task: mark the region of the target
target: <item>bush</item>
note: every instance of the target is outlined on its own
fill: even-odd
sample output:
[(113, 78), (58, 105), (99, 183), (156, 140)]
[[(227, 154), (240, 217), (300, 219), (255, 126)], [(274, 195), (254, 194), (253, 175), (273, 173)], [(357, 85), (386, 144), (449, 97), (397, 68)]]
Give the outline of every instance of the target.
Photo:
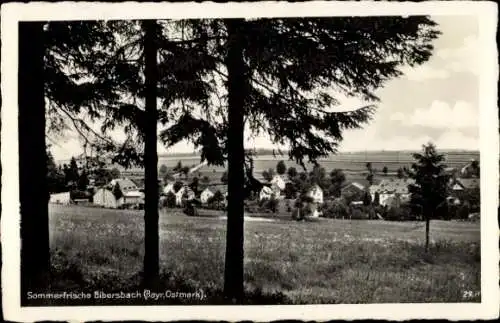
[(345, 203), (342, 199), (336, 199), (335, 201), (329, 202), (323, 206), (323, 217), (339, 219), (345, 218), (349, 216), (349, 209)]
[(416, 220), (416, 218), (411, 209), (409, 205), (405, 204), (403, 204), (399, 207), (393, 207), (389, 208), (384, 217), (386, 219), (384, 220), (395, 221), (403, 221)]

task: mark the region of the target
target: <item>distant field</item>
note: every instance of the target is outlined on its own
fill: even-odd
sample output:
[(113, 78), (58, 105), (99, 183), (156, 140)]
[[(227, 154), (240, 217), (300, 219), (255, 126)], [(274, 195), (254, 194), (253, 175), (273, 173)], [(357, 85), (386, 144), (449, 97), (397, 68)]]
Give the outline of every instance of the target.
[[(319, 161), (320, 165), (324, 167), (328, 173), (335, 168), (341, 169), (347, 172), (362, 172), (366, 170), (366, 163), (371, 162), (373, 168), (381, 174), (383, 167), (387, 167), (389, 172), (394, 173), (401, 167), (410, 167), (414, 160), (411, 152), (403, 152), (388, 151), (384, 152), (370, 152), (364, 153), (360, 152), (352, 153), (340, 153)], [(302, 171), (302, 167), (296, 163), (289, 160), (287, 155), (282, 156), (260, 155), (255, 158), (255, 172), (258, 174), (270, 168), (275, 168), (278, 161), (284, 160), (287, 167), (295, 167), (297, 170)], [(473, 159), (479, 160), (479, 152), (461, 152), (451, 151), (444, 153), (446, 157), (446, 164), (451, 167), (463, 167)], [(193, 166), (199, 164), (200, 160), (200, 156), (191, 156), (187, 155), (171, 156), (163, 155), (159, 157), (158, 166), (165, 165), (169, 168), (173, 168), (179, 161), (185, 166)], [(199, 170), (201, 174), (216, 178), (220, 178), (221, 174), (225, 171), (225, 167), (210, 166), (206, 166)], [(305, 163), (308, 170), (312, 168), (313, 164)]]
[[(312, 223), (291, 222), (286, 214), (274, 222), (245, 221), (245, 286), (248, 291), (261, 290), (263, 294), (284, 293), (278, 303), (296, 304), (309, 303), (445, 302), (480, 301), (479, 297), (463, 298), (465, 290), (480, 291), (480, 238), (479, 223), (431, 221), (432, 251), (427, 255), (423, 251), (424, 223), (409, 223), (374, 221), (322, 220)], [(50, 205), (50, 238), (55, 284), (55, 289), (79, 291), (86, 290), (136, 290), (139, 283), (138, 274), (141, 270), (143, 254), (143, 217), (141, 211), (99, 209), (76, 206), (64, 206)], [(194, 218), (183, 215), (178, 211), (161, 212), (160, 221), (160, 260), (165, 284), (170, 288), (201, 289), (211, 295), (222, 287), (226, 221), (215, 218)]]

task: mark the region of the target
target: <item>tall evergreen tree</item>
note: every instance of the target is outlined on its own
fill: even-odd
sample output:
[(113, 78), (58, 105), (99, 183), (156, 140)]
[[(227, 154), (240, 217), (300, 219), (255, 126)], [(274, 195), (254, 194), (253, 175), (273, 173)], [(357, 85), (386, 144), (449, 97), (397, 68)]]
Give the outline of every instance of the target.
[[(19, 148), (20, 211), (21, 217), (21, 295), (26, 295), (28, 291), (35, 292), (47, 291), (50, 281), (50, 266), (48, 212), (48, 198), (46, 153), (45, 132), (44, 64), (44, 57), (45, 53), (43, 27), (43, 22), (21, 22), (19, 26), (19, 68), (18, 72)], [(26, 299), (22, 296), (21, 305), (25, 305)]]
[(145, 145), (144, 154), (145, 176), (145, 210), (144, 214), (145, 222), (145, 244), (144, 267), (144, 286), (151, 289), (158, 286), (159, 272), (159, 216), (158, 205), (159, 201), (158, 184), (157, 128), (158, 116), (157, 108), (158, 64), (157, 60), (158, 50), (158, 42), (157, 37), (158, 29), (156, 21), (152, 20), (142, 21), (142, 25), (144, 36), (145, 90), (145, 118), (144, 137)]
[(205, 82), (200, 88), (211, 104), (200, 106), (185, 106), (184, 113), (173, 126), (162, 132), (162, 137), (168, 146), (186, 138), (202, 149), (202, 158), (219, 161), (227, 159), (229, 174), (229, 195), (225, 279), (225, 293), (228, 298), (241, 301), (243, 292), (243, 168), (245, 153), (243, 144), (245, 121), (253, 134), (266, 132), (274, 143), (289, 145), (288, 156), (303, 166), (305, 159), (313, 161), (336, 151), (344, 130), (360, 127), (369, 120), (374, 110), (373, 104), (343, 113), (334, 108), (338, 103), (333, 94), (338, 92), (372, 101), (378, 101), (374, 91), (388, 80), (401, 75), (400, 66), (421, 64), (430, 58), (432, 47), (431, 42), (437, 35), (434, 22), (426, 17), (341, 17), (335, 18), (253, 19), (249, 20), (235, 19), (222, 20), (212, 19), (185, 22), (189, 29), (185, 41), (185, 46), (198, 46), (199, 52), (191, 52), (199, 65), (204, 64)]
[(415, 184), (408, 185), (411, 196), (411, 204), (418, 207), (422, 212), (426, 224), (425, 243), (425, 249), (428, 250), (429, 244), (429, 232), (430, 220), (437, 216), (436, 212), (439, 206), (446, 202), (448, 177), (444, 171), (445, 166), (444, 162), (445, 158), (444, 155), (438, 153), (434, 145), (431, 143), (423, 146), (423, 152), (412, 154), (416, 162), (412, 165), (412, 169), (410, 176), (415, 180)]

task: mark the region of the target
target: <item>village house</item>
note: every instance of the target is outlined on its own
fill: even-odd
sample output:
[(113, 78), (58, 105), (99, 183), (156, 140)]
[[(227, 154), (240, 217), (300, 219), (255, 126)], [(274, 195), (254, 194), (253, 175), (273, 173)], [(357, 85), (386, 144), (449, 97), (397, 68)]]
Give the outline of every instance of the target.
[(93, 197), (93, 204), (103, 207), (107, 208), (111, 208), (115, 209), (119, 207), (123, 204), (123, 197), (117, 200), (115, 196), (109, 188), (102, 187), (102, 188), (97, 189), (97, 190)]
[(50, 196), (49, 203), (58, 204), (70, 204), (70, 192), (62, 192), (60, 193), (51, 194)]
[(272, 190), (279, 194), (284, 190), (286, 185), (286, 181), (283, 179), (281, 175), (275, 175), (270, 182)]
[(118, 184), (121, 191), (125, 194), (126, 192), (133, 191), (138, 191), (139, 189), (135, 183), (131, 180), (128, 178), (122, 178), (120, 179), (113, 179), (110, 183), (109, 185), (113, 188)]
[(370, 186), (369, 191), (372, 201), (374, 200), (377, 192), (379, 196), (379, 204), (383, 206), (388, 206), (396, 195), (402, 202), (410, 200), (410, 194), (408, 186), (416, 182), (412, 179), (404, 178), (401, 179), (397, 178), (395, 179), (385, 179), (381, 180), (379, 184)]
[(195, 199), (195, 193), (189, 186), (185, 185), (184, 185), (175, 193), (176, 199), (176, 204), (177, 206), (181, 206), (183, 205), (183, 201), (184, 199), (188, 201)]
[(171, 183), (167, 183), (167, 184), (163, 189), (163, 191), (162, 191), (164, 195), (168, 195), (166, 194), (171, 193), (175, 194), (176, 193), (174, 188), (174, 184), (176, 183), (173, 182), (169, 182)]
[(449, 185), (451, 192), (451, 196), (460, 200), (461, 199), (465, 197), (463, 196), (475, 190), (479, 190), (480, 188), (480, 180), (477, 178), (459, 178), (451, 180)]
[(276, 196), (276, 192), (270, 186), (264, 185), (259, 193), (259, 200), (270, 199)]
[(319, 210), (320, 204), (321, 206), (324, 202), (324, 193), (320, 186), (316, 184), (308, 191), (307, 196), (311, 198), (312, 200), (310, 204), (310, 210), (311, 212), (309, 216), (313, 218), (317, 218), (322, 214)]
[(354, 201), (360, 201), (365, 193), (365, 187), (361, 184), (357, 182), (350, 182), (342, 187), (341, 190), (341, 196), (352, 196), (356, 197)]
[(200, 196), (200, 200), (202, 204), (207, 204), (210, 198), (214, 196), (215, 194), (210, 187), (206, 187), (201, 193)]

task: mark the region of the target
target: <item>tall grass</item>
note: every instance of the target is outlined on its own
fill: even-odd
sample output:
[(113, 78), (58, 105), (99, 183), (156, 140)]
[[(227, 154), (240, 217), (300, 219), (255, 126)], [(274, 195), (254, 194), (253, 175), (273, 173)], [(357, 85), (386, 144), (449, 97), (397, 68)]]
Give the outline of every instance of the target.
[[(276, 304), (418, 302), (449, 302), (480, 301), (479, 296), (464, 298), (464, 291), (480, 291), (480, 237), (478, 224), (432, 221), (431, 226), (432, 243), (430, 253), (425, 253), (423, 246), (424, 228), (417, 223), (401, 223), (395, 222), (326, 220), (315, 223), (301, 223), (279, 220), (275, 222), (246, 222), (245, 227), (245, 286), (250, 295), (248, 303)], [(140, 211), (90, 209), (82, 207), (58, 207), (51, 207), (51, 241), (54, 290), (93, 291), (133, 291), (139, 288), (143, 253), (143, 217)], [(220, 294), (224, 267), (225, 221), (214, 218), (194, 218), (181, 215), (164, 213), (161, 217), (160, 230), (160, 257), (163, 285), (158, 289), (203, 290), (208, 296), (200, 304), (217, 304), (221, 302)], [(167, 304), (183, 300), (165, 300)], [(114, 302), (127, 303), (122, 300)]]

